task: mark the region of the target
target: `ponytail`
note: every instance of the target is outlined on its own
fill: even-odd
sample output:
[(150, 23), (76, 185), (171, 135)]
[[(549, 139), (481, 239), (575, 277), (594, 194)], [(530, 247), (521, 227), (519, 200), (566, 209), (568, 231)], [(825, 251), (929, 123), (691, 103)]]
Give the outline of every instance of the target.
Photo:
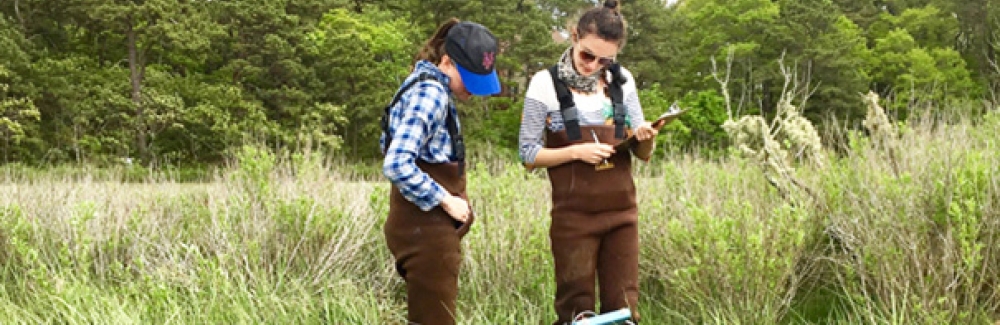
[(431, 38), (426, 41), (424, 45), (415, 58), (415, 62), (423, 60), (429, 61), (436, 65), (440, 63), (442, 58), (445, 54), (445, 39), (450, 29), (461, 21), (456, 18), (451, 18), (439, 26)]

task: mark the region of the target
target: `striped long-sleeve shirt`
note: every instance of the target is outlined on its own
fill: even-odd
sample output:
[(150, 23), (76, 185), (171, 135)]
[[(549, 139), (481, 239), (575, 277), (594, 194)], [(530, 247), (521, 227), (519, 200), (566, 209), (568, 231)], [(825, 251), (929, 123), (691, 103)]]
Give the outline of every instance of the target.
[[(544, 146), (544, 134), (547, 127), (552, 133), (564, 129), (560, 106), (550, 73), (546, 69), (536, 73), (532, 78), (526, 92), (519, 135), (519, 152), (522, 162), (529, 165), (533, 164), (538, 153)], [(573, 92), (573, 99), (579, 113), (580, 125), (603, 125), (611, 119), (613, 111), (611, 101), (603, 92), (592, 94), (582, 94)], [(621, 68), (622, 74), (629, 81), (623, 85), (623, 101), (626, 108), (626, 124), (633, 130), (645, 122), (634, 79), (628, 70)]]
[(457, 116), (457, 111), (451, 99), (450, 79), (429, 61), (419, 61), (403, 85), (415, 81), (421, 73), (430, 73), (435, 78), (417, 82), (400, 96), (400, 100), (390, 109), (388, 131), (393, 137), (386, 148), (387, 140), (385, 133), (380, 139), (380, 145), (385, 155), (383, 166), (383, 175), (398, 188), (403, 196), (424, 211), (428, 211), (438, 205), (448, 193), (442, 186), (417, 167), (416, 163), (418, 159), (429, 163), (443, 163), (452, 161), (452, 143), (446, 125), (449, 110), (452, 116)]

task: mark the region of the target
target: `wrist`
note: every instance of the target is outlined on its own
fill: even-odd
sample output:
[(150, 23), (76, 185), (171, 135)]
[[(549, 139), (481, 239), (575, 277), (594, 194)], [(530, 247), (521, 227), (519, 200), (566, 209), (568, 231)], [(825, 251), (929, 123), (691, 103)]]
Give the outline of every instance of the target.
[(440, 205), (442, 205), (442, 207), (447, 207), (451, 205), (453, 201), (452, 200), (453, 196), (449, 194), (446, 194), (441, 200)]
[(573, 145), (566, 147), (570, 160), (580, 160), (581, 155), (578, 153), (579, 146)]
[(450, 196), (450, 194), (443, 190), (438, 192), (433, 196), (435, 196), (434, 201), (436, 201), (436, 206), (439, 206), (443, 208), (446, 208), (448, 199)]

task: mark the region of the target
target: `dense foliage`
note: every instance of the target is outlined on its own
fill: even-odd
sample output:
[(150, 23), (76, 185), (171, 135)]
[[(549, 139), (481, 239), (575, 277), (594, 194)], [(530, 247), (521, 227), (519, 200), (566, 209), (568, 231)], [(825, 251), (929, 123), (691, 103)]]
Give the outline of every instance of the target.
[[(520, 101), (531, 74), (554, 62), (565, 45), (553, 41), (553, 30), (563, 28), (575, 12), (595, 2), (579, 0), (430, 1), (396, 0), (234, 0), (226, 1), (10, 0), (0, 3), (0, 163), (16, 162), (36, 166), (69, 163), (104, 165), (130, 160), (147, 166), (216, 164), (249, 141), (287, 148), (313, 148), (354, 162), (377, 157), (377, 118), (424, 40), (442, 20), (453, 16), (486, 24), (501, 38), (504, 51), (498, 63), (506, 87), (501, 95), (462, 104), (470, 142), (509, 154), (515, 149)], [(724, 148), (726, 137), (720, 126), (725, 117), (724, 100), (712, 75), (712, 59), (722, 63), (730, 52), (730, 104), (741, 114), (775, 112), (784, 80), (779, 63), (793, 70), (801, 95), (811, 94), (801, 110), (821, 128), (832, 121), (857, 127), (864, 114), (861, 94), (873, 89), (886, 99), (891, 119), (903, 120), (918, 110), (945, 108), (978, 115), (1000, 98), (1000, 71), (995, 62), (999, 47), (1000, 7), (987, 0), (959, 1), (931, 0), (634, 0), (621, 2), (632, 31), (620, 59), (638, 78), (648, 114), (656, 114), (676, 99), (693, 110), (669, 130), (668, 148)]]

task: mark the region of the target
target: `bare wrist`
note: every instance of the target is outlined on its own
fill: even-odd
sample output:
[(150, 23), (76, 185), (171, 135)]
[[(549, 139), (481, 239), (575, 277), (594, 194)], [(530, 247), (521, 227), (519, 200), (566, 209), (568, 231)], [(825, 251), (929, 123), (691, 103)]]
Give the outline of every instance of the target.
[(442, 208), (447, 210), (449, 207), (451, 202), (450, 198), (451, 200), (452, 195), (448, 194), (445, 194), (441, 199), (439, 203), (439, 204)]
[(578, 153), (578, 146), (572, 145), (571, 146), (567, 146), (564, 150), (568, 151), (570, 160), (580, 160), (580, 156)]

